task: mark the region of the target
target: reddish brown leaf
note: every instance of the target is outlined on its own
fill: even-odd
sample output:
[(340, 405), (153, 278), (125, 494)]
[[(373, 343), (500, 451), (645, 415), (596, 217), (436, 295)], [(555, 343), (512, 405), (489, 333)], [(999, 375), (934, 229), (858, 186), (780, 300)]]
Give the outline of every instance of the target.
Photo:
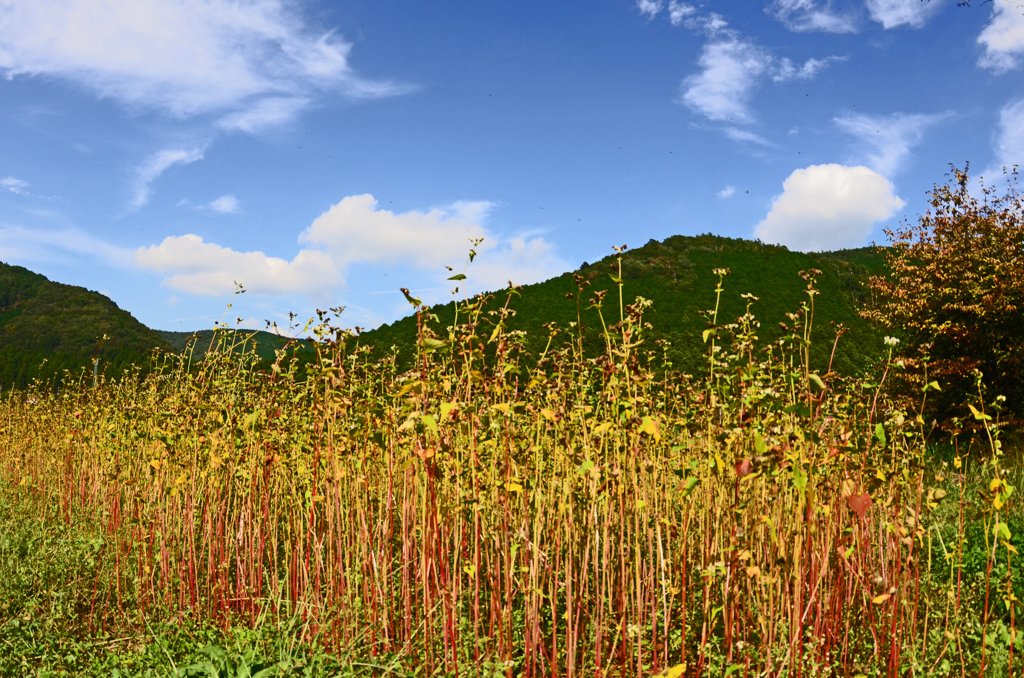
[(868, 494), (865, 491), (864, 493), (852, 494), (846, 498), (850, 507), (858, 516), (862, 521), (865, 517), (865, 514), (872, 504), (872, 500)]
[(738, 477), (742, 478), (748, 475), (752, 472), (752, 464), (750, 459), (744, 459), (735, 465), (735, 471)]

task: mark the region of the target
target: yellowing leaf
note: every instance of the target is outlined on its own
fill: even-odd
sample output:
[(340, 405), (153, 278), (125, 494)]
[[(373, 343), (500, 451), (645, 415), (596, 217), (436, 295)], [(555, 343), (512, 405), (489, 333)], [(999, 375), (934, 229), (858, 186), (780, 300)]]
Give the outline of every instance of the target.
[(450, 414), (453, 410), (457, 410), (459, 406), (457, 402), (448, 402), (440, 404), (440, 412), (441, 420), (443, 421), (448, 419)]
[(884, 603), (890, 599), (891, 595), (888, 593), (884, 593), (872, 599), (872, 604), (880, 605)]
[(556, 416), (557, 416), (555, 412), (547, 408), (543, 408), (540, 412), (542, 416), (552, 422), (556, 421)]
[(969, 408), (976, 420), (990, 420), (991, 418), (990, 416), (981, 412), (972, 405), (968, 404)]
[(642, 418), (642, 423), (638, 430), (641, 433), (646, 433), (654, 438), (656, 442), (660, 442), (661, 435), (660, 428), (660, 423), (659, 421), (648, 416)]

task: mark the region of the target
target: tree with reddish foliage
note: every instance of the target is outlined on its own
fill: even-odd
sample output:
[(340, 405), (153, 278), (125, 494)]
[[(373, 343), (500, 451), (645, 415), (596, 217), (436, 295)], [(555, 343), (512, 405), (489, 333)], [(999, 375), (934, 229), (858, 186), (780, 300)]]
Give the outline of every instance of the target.
[(1024, 411), (1024, 200), (1018, 191), (1016, 168), (1007, 173), (1007, 186), (1003, 194), (985, 185), (971, 192), (967, 166), (962, 171), (953, 166), (948, 184), (934, 186), (930, 201), (931, 209), (914, 224), (905, 223), (896, 229), (885, 229), (891, 245), (887, 252), (888, 275), (873, 277), (870, 283), (878, 304), (862, 314), (902, 335), (907, 357), (915, 362), (928, 355), (928, 380), (937, 380), (943, 390), (935, 403), (943, 417), (964, 414), (968, 402), (977, 400), (976, 375), (980, 371), (989, 402), (999, 395), (1005, 396), (1007, 407), (1019, 417)]

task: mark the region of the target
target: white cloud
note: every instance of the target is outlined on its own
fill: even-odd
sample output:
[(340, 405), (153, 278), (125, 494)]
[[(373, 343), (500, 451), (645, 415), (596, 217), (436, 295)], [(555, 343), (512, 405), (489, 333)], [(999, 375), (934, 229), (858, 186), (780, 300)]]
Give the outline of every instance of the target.
[(231, 113), (222, 117), (216, 124), (221, 128), (227, 130), (237, 130), (249, 133), (255, 133), (263, 129), (284, 123), (293, 118), (298, 112), (309, 104), (310, 100), (305, 97), (271, 97), (262, 100), (247, 109)]
[(1024, 52), (1024, 11), (1019, 0), (994, 0), (992, 17), (990, 22), (978, 37), (977, 42), (985, 46), (985, 53), (979, 58), (978, 65), (999, 73), (1014, 69), (1018, 64), (1018, 56)]
[(203, 158), (204, 149), (183, 150), (179, 149), (164, 149), (151, 156), (136, 169), (133, 195), (129, 205), (130, 210), (138, 209), (148, 202), (151, 192), (151, 184), (166, 170), (176, 164), (190, 164)]
[(779, 62), (772, 79), (777, 82), (783, 82), (794, 79), (803, 80), (811, 79), (834, 62), (842, 62), (847, 60), (847, 57), (834, 56), (830, 56), (823, 59), (810, 58), (801, 67), (797, 68), (789, 58), (782, 58)]
[(490, 289), (503, 287), (508, 278), (519, 284), (537, 282), (568, 269), (544, 239), (515, 237), (505, 240), (488, 232), (482, 224), (494, 204), (487, 202), (459, 202), (447, 208), (397, 213), (377, 208), (377, 201), (370, 195), (347, 196), (311, 223), (297, 238), (303, 249), (290, 261), (257, 252), (241, 252), (206, 241), (194, 234), (166, 238), (162, 243), (135, 251), (135, 261), (139, 267), (166, 275), (164, 284), (174, 289), (200, 295), (225, 295), (233, 292), (235, 280), (252, 293), (270, 295), (301, 293), (316, 297), (326, 295), (345, 285), (344, 274), (351, 263), (401, 265), (424, 271), (441, 271), (443, 266), (464, 262), (471, 245), (469, 238), (483, 238), (471, 280)]
[(929, 18), (943, 6), (942, 0), (866, 0), (866, 6), (873, 20), (882, 24), (884, 29), (889, 29), (903, 25), (918, 28), (923, 27)]
[(731, 197), (735, 193), (736, 189), (733, 185), (728, 185), (716, 194), (718, 197), (723, 199)]
[(835, 164), (813, 166), (796, 170), (784, 181), (782, 193), (774, 198), (769, 213), (755, 228), (754, 236), (765, 242), (776, 243), (801, 251), (822, 251), (862, 246), (876, 222), (890, 217), (907, 203), (895, 194), (894, 186), (889, 180), (864, 166), (849, 167)]
[(696, 8), (690, 5), (671, 0), (669, 7), (669, 19), (673, 26), (680, 26), (687, 18), (696, 13)]
[(198, 295), (218, 296), (233, 293), (236, 281), (255, 294), (280, 295), (299, 292), (315, 296), (329, 292), (341, 285), (342, 277), (328, 254), (313, 250), (301, 250), (290, 262), (280, 258), (268, 256), (262, 252), (240, 252), (204, 241), (200, 236), (190, 234), (182, 236), (169, 236), (161, 244), (136, 249), (135, 262), (139, 267), (169, 275), (163, 282), (173, 289)]
[(98, 259), (107, 265), (122, 269), (129, 269), (133, 267), (131, 251), (105, 242), (74, 227), (55, 230), (32, 229), (17, 225), (0, 224), (0, 259), (8, 260), (12, 259), (34, 261), (52, 261), (60, 257), (54, 255), (54, 249), (72, 254), (90, 256)]
[(1024, 166), (1024, 98), (1004, 106), (1000, 111), (999, 126), (994, 137), (995, 155), (994, 164), (980, 174), (986, 179), (986, 184), (993, 185), (1002, 178), (1003, 167), (1010, 168), (1014, 165)]
[(821, 3), (816, 0), (776, 0), (766, 10), (786, 26), (790, 30), (796, 32), (812, 32), (816, 31), (836, 33), (852, 33), (857, 31), (856, 17), (850, 14), (833, 10), (831, 0)]
[(684, 91), (680, 101), (695, 111), (714, 121), (732, 121), (738, 123), (753, 123), (753, 117), (748, 110), (747, 104), (758, 78), (768, 71), (773, 59), (769, 52), (748, 41), (731, 34), (727, 39), (711, 41), (704, 46), (699, 62), (703, 72), (687, 77), (682, 84)]
[[(463, 260), (469, 248), (469, 239), (485, 237), (485, 232), (480, 222), (491, 207), (490, 203), (456, 203), (453, 215), (446, 210), (436, 209), (425, 212), (412, 210), (401, 214), (376, 209), (378, 203), (371, 194), (346, 197), (316, 219), (299, 237), (300, 243), (323, 248), (331, 253), (333, 258), (344, 265), (352, 262), (387, 263), (407, 262), (418, 268), (436, 268)], [(493, 247), (493, 243), (488, 238), (483, 248)]]
[(663, 4), (661, 0), (636, 0), (637, 7), (642, 15), (646, 15), (650, 18), (654, 18), (663, 8)]
[(406, 91), (389, 83), (372, 83), (356, 77), (347, 60), (352, 45), (328, 32), (312, 29), (298, 12), (295, 3), (277, 0), (49, 0), (42, 2), (6, 0), (0, 3), (0, 71), (9, 77), (46, 75), (74, 82), (104, 98), (111, 98), (129, 106), (163, 111), (179, 118), (202, 113), (250, 113), (264, 120), (280, 121), (293, 115), (309, 97), (317, 93), (338, 92), (357, 97), (380, 96)]
[(26, 181), (10, 176), (0, 180), (0, 188), (3, 188), (13, 193), (23, 195), (27, 194), (26, 190), (30, 184)]
[(684, 23), (692, 29), (705, 31), (709, 39), (704, 46), (698, 63), (703, 70), (683, 80), (679, 102), (712, 121), (732, 123), (723, 132), (733, 140), (768, 145), (772, 144), (756, 134), (734, 126), (754, 124), (755, 120), (749, 109), (749, 102), (760, 78), (770, 76), (774, 82), (812, 78), (834, 61), (844, 61), (845, 57), (832, 56), (822, 59), (809, 59), (799, 68), (788, 58), (779, 59), (770, 52), (731, 29), (721, 17), (713, 14), (685, 19)]
[(741, 142), (746, 142), (753, 143), (764, 146), (775, 146), (762, 136), (748, 130), (726, 125), (722, 130), (726, 137), (734, 141)]
[(861, 151), (867, 165), (873, 170), (889, 178), (898, 172), (914, 146), (919, 144), (927, 127), (947, 117), (950, 114), (934, 114), (930, 115), (918, 114), (909, 115), (898, 113), (886, 116), (854, 115), (834, 118), (839, 128), (858, 139), (862, 146), (867, 147)]
[(215, 211), (223, 214), (236, 213), (239, 208), (239, 200), (233, 195), (227, 194), (229, 195), (224, 195), (210, 202), (209, 207)]

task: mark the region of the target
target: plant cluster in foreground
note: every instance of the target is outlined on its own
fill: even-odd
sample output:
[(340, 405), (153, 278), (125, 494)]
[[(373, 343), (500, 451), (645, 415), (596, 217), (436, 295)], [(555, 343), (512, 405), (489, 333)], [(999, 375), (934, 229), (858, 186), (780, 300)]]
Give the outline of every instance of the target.
[[(805, 274), (808, 297), (780, 340), (761, 347), (751, 296), (745, 314), (727, 325), (708, 310), (706, 373), (683, 376), (663, 363), (663, 349), (644, 344), (646, 301), (624, 306), (600, 292), (588, 301), (601, 315), (606, 350), (597, 358), (584, 357), (578, 325), (551, 329), (544, 354), (524, 360), (522, 334), (504, 329), (511, 305), (489, 310), (486, 296), (466, 301), (446, 327), (415, 299), (420, 327), (416, 368), (400, 374), (393, 358), (371, 362), (328, 317), (315, 329), (317, 357), (302, 380), (285, 350), (268, 372), (229, 344), (197, 361), (167, 355), (144, 380), (8, 394), (0, 405), (0, 573), (16, 594), (0, 595), (0, 674), (47, 668), (49, 672), (142, 674), (144, 666), (187, 675), (278, 674), (577, 676), (728, 675), (1003, 675), (1024, 663), (1016, 619), (1014, 478), (1007, 470), (991, 409), (974, 400), (978, 428), (938, 452), (928, 445), (925, 408), (936, 383), (919, 381), (916, 402), (887, 395), (885, 376), (900, 366), (889, 357), (876, 376), (844, 377), (810, 361), (815, 292), (813, 271)], [(586, 280), (579, 279), (577, 302), (586, 305)]]

